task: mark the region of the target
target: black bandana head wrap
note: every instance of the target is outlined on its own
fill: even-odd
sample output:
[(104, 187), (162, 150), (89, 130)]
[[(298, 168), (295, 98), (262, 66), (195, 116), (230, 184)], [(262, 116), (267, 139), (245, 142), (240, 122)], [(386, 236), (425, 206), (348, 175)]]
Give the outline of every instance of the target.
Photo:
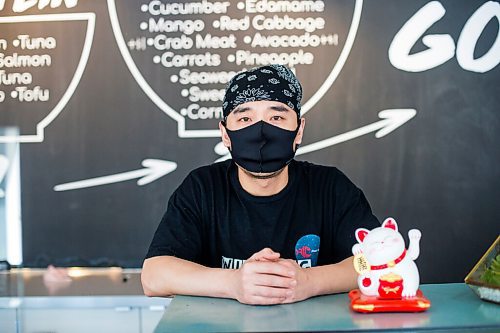
[(301, 102), (302, 96), (302, 89), (301, 85), (294, 74), (289, 68), (282, 65), (267, 65), (236, 74), (230, 81), (227, 86), (222, 108), (224, 117), (226, 117), (239, 105), (249, 102), (266, 100), (271, 101), (278, 101), (288, 106), (300, 115)]

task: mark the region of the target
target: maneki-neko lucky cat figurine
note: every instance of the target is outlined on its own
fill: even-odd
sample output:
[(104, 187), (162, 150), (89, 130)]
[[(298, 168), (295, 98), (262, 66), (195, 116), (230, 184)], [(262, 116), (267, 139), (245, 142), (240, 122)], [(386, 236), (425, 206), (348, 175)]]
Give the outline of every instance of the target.
[(381, 226), (370, 231), (362, 228), (356, 230), (355, 235), (358, 243), (353, 246), (352, 251), (354, 255), (354, 266), (359, 275), (358, 278), (358, 285), (361, 293), (367, 296), (375, 296), (380, 299), (397, 299), (413, 297), (416, 295), (419, 285), (419, 275), (417, 267), (414, 261), (419, 255), (419, 243), (421, 236), (420, 230), (413, 229), (408, 232), (410, 243), (408, 249), (405, 248), (405, 243), (402, 236), (398, 231), (398, 227), (394, 218), (387, 218)]

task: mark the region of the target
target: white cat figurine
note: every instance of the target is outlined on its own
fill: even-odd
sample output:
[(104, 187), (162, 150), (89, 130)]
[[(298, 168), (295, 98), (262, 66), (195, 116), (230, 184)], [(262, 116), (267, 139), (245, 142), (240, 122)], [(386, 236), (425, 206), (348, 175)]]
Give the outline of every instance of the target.
[(408, 250), (405, 249), (405, 243), (402, 235), (398, 232), (398, 228), (396, 222), (393, 218), (387, 218), (381, 226), (370, 231), (366, 229), (362, 228), (356, 230), (355, 235), (358, 243), (353, 246), (352, 251), (355, 256), (355, 260), (354, 265), (359, 274), (358, 279), (358, 286), (362, 293), (368, 296), (374, 296), (385, 298), (411, 297), (415, 296), (419, 286), (419, 275), (417, 267), (414, 261), (419, 255), (419, 242), (421, 237), (421, 233), (418, 229), (413, 229), (408, 232), (410, 242)]

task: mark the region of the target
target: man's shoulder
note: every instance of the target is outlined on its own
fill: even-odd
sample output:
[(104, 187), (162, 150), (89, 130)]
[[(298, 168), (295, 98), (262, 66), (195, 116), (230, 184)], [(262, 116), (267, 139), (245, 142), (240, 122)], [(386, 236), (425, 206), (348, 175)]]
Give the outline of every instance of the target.
[(203, 193), (203, 195), (209, 195), (209, 193), (213, 193), (214, 189), (221, 189), (225, 187), (228, 181), (229, 170), (231, 165), (231, 161), (225, 161), (198, 167), (189, 172), (175, 191), (177, 193), (196, 193), (198, 194)]

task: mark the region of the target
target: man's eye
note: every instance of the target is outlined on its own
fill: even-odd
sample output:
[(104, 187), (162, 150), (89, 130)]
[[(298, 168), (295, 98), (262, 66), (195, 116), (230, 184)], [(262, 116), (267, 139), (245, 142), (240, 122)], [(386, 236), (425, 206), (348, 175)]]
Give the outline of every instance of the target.
[(279, 116), (273, 116), (271, 119), (274, 121), (278, 121), (283, 119), (283, 117)]
[(246, 122), (250, 121), (250, 118), (249, 117), (243, 117), (238, 120), (242, 122)]

